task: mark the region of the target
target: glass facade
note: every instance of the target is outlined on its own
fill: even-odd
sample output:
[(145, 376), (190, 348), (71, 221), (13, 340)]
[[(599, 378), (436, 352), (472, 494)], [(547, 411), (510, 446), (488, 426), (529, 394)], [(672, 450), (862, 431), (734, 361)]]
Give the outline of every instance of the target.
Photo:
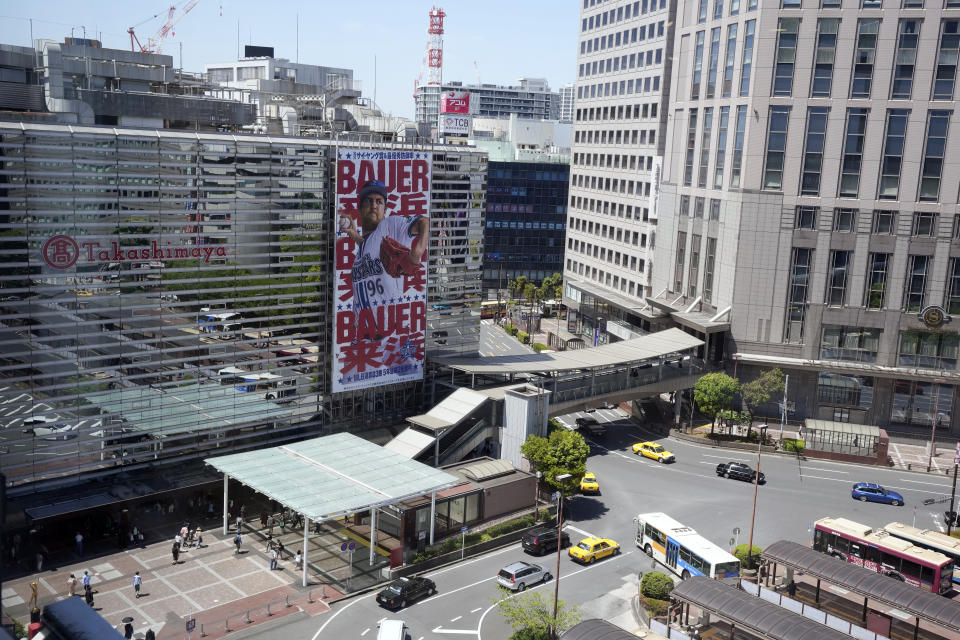
[[(0, 400), (5, 409), (3, 470), (12, 486), (63, 476), (91, 477), (116, 472), (116, 467), (178, 462), (286, 441), (328, 428), (362, 429), (398, 421), (423, 407), (423, 382), (378, 387), (350, 393), (330, 394), (331, 311), (340, 293), (332, 277), (334, 146), (312, 139), (13, 124), (0, 126), (0, 306), (2, 345)], [(469, 306), (479, 303), (486, 160), (481, 153), (434, 147), (428, 280), (427, 355), (476, 352), (480, 327)], [(430, 339), (439, 327), (457, 329), (455, 341)]]

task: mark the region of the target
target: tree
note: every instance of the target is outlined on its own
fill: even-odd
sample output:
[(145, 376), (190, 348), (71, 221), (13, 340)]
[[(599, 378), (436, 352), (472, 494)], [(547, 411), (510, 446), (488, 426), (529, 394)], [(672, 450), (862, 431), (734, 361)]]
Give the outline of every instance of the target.
[(748, 424), (748, 440), (752, 432), (752, 417), (755, 413), (757, 407), (770, 401), (772, 397), (784, 393), (785, 381), (783, 372), (778, 368), (762, 372), (756, 379), (742, 385), (740, 389), (741, 398), (751, 418)]
[(533, 283), (527, 282), (524, 286), (523, 293), (523, 297), (527, 299), (527, 300), (530, 305), (531, 310), (537, 294), (537, 288)]
[(702, 375), (694, 385), (694, 400), (697, 408), (703, 413), (712, 417), (711, 429), (711, 436), (713, 433), (717, 416), (722, 411), (728, 409), (739, 390), (739, 382), (734, 378), (721, 372)]
[(516, 640), (548, 640), (551, 628), (555, 627), (557, 637), (582, 619), (582, 614), (575, 605), (569, 605), (561, 600), (557, 600), (557, 618), (553, 619), (553, 598), (545, 598), (540, 591), (514, 595), (500, 586), (501, 597), (497, 602), (499, 612), (515, 632), (512, 638)]
[(538, 295), (541, 300), (559, 300), (562, 296), (562, 288), (563, 282), (562, 275), (558, 273), (554, 273), (543, 280), (537, 292)]
[(522, 297), (527, 284), (528, 284), (528, 279), (524, 276), (518, 276), (517, 278), (509, 282), (508, 287), (511, 293), (511, 296), (515, 296)]
[[(586, 470), (586, 460), (589, 454), (589, 446), (579, 433), (565, 429), (556, 429), (546, 438), (530, 435), (521, 447), (521, 452), (533, 465), (536, 470), (542, 472), (543, 480), (552, 488), (562, 491), (564, 495), (571, 495), (578, 490), (579, 482)], [(571, 477), (562, 482), (557, 482), (555, 478), (563, 474), (570, 474)]]

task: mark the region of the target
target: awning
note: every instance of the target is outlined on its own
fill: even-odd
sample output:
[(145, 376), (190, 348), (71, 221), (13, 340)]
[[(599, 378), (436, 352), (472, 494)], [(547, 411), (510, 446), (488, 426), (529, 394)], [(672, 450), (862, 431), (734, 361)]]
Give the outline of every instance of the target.
[(960, 384), (960, 374), (956, 371), (932, 370), (913, 367), (894, 367), (875, 364), (829, 360), (796, 358), (739, 352), (732, 355), (733, 359), (747, 363), (796, 369), (804, 369), (820, 372), (842, 372), (856, 375), (915, 380), (935, 381), (940, 379), (950, 384)]
[(486, 395), (464, 388), (459, 388), (432, 409), (426, 414), (406, 418), (409, 422), (433, 431), (439, 431), (456, 425), (469, 416), (489, 399)]
[(414, 459), (435, 443), (436, 436), (422, 432), (413, 427), (408, 427), (399, 434), (384, 445), (385, 449), (399, 454), (411, 459)]

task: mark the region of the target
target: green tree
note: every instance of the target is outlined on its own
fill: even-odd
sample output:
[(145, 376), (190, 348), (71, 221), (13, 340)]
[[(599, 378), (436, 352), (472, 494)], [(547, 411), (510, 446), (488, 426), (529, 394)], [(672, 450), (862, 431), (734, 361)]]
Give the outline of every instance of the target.
[[(521, 447), (521, 452), (533, 465), (536, 470), (542, 473), (544, 482), (555, 489), (562, 491), (564, 495), (571, 495), (578, 490), (579, 482), (586, 470), (586, 460), (589, 454), (589, 446), (579, 433), (565, 429), (553, 430), (547, 438), (530, 435)], [(556, 482), (556, 476), (570, 473), (571, 477), (561, 482)]]
[(531, 310), (532, 310), (537, 294), (537, 288), (533, 283), (527, 282), (524, 287), (523, 294), (524, 298), (527, 300)]
[(782, 395), (785, 388), (785, 378), (783, 372), (778, 368), (762, 372), (756, 379), (741, 385), (740, 392), (741, 398), (751, 418), (748, 424), (748, 440), (752, 432), (752, 418), (755, 414), (757, 407), (770, 401), (772, 397)]
[(528, 279), (524, 276), (518, 276), (517, 278), (509, 282), (508, 287), (512, 296), (522, 297), (527, 284), (528, 284)]
[(740, 385), (736, 379), (722, 372), (703, 374), (694, 385), (694, 400), (697, 408), (703, 413), (712, 417), (711, 434), (712, 436), (717, 418), (721, 411), (727, 410), (738, 392)]
[(515, 632), (511, 637), (515, 640), (546, 640), (550, 638), (551, 628), (555, 628), (557, 637), (582, 620), (582, 614), (576, 605), (569, 605), (561, 600), (557, 600), (557, 617), (553, 618), (553, 599), (544, 597), (541, 591), (515, 594), (499, 586), (501, 596), (497, 601), (498, 611)]
[(736, 546), (732, 554), (740, 561), (743, 568), (750, 569), (756, 568), (759, 562), (760, 557), (762, 553), (762, 548), (756, 545), (751, 548), (749, 544), (745, 543)]

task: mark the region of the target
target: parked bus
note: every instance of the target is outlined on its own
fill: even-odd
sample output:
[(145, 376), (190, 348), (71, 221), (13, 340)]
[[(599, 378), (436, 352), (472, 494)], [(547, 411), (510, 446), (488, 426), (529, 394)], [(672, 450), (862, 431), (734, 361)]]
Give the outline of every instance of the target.
[(497, 301), (483, 301), (480, 305), (481, 308), (480, 315), (482, 319), (489, 319), (497, 317), (498, 310), (501, 311), (506, 308), (506, 303)]
[(813, 545), (816, 550), (902, 581), (925, 590), (946, 595), (952, 588), (954, 563), (952, 559), (938, 552), (916, 546), (908, 541), (894, 536), (883, 529), (874, 530), (864, 525), (842, 518), (828, 518), (815, 521), (814, 541)]
[(938, 552), (953, 560), (954, 566), (952, 579), (954, 583), (960, 583), (960, 568), (958, 564), (960, 560), (960, 540), (936, 531), (923, 529), (897, 522), (892, 522), (883, 527), (887, 532), (895, 537), (903, 539), (917, 546)]
[(199, 328), (201, 332), (219, 334), (218, 337), (222, 339), (229, 339), (234, 336), (223, 335), (232, 332), (240, 331), (242, 318), (241, 313), (225, 312), (223, 313), (210, 313), (200, 316), (199, 321)]
[(261, 394), (265, 400), (275, 400), (295, 393), (295, 380), (289, 379), (285, 380), (279, 375), (271, 373), (242, 373), (238, 376), (243, 379), (235, 388), (240, 391)]
[(695, 575), (707, 576), (711, 578), (735, 578), (739, 576), (740, 564), (736, 557), (698, 534), (694, 529), (685, 526), (666, 514), (658, 513), (639, 514), (634, 520), (637, 525), (636, 544), (639, 548), (675, 573), (685, 578)]

